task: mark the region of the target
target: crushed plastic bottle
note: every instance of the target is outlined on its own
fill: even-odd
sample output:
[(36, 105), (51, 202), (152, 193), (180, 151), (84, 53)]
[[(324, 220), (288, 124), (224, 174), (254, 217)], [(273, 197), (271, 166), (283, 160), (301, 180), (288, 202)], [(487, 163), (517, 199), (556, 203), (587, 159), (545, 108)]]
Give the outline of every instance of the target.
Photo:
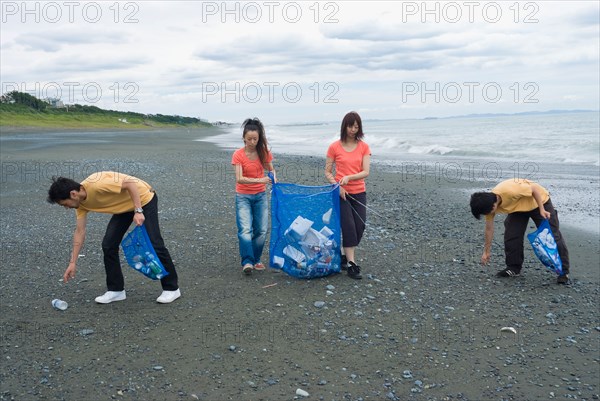
[(52, 305), (55, 309), (63, 311), (67, 309), (68, 307), (68, 303), (62, 300), (58, 299), (53, 299), (52, 301)]

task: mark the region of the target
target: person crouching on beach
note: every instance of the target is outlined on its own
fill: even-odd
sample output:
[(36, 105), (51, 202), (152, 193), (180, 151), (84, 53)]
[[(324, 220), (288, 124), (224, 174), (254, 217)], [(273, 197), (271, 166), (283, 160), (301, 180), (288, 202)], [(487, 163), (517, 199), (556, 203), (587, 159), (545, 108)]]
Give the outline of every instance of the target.
[(482, 214), (486, 219), (484, 236), (485, 240), (481, 263), (486, 265), (491, 257), (491, 248), (494, 232), (494, 216), (498, 213), (508, 214), (504, 222), (505, 229), (504, 236), (505, 260), (507, 267), (497, 273), (497, 277), (514, 277), (519, 275), (524, 261), (524, 237), (530, 217), (539, 228), (544, 219), (548, 219), (554, 236), (562, 263), (563, 273), (557, 279), (557, 284), (569, 284), (569, 254), (563, 237), (559, 229), (558, 215), (552, 204), (548, 190), (537, 183), (526, 179), (509, 179), (500, 183), (489, 192), (479, 192), (472, 194), (470, 201), (471, 212), (478, 220)]
[[(325, 174), (326, 179), (332, 184), (340, 183), (340, 215), (342, 234), (342, 245), (345, 255), (342, 255), (342, 270), (347, 270), (348, 276), (354, 279), (361, 279), (361, 268), (355, 262), (355, 250), (361, 240), (366, 224), (366, 205), (367, 201), (365, 179), (369, 175), (371, 151), (367, 143), (362, 140), (364, 136), (361, 118), (356, 112), (348, 112), (343, 119), (340, 131), (340, 140), (336, 141), (329, 146), (326, 157)], [(334, 164), (336, 172), (334, 177), (333, 172)]]
[(165, 304), (172, 302), (181, 296), (177, 274), (169, 252), (165, 246), (160, 232), (158, 216), (158, 197), (150, 185), (141, 179), (123, 173), (108, 171), (103, 171), (92, 174), (80, 183), (66, 177), (54, 177), (48, 195), (47, 201), (52, 204), (58, 204), (66, 208), (75, 209), (76, 215), (76, 227), (73, 240), (73, 247), (70, 262), (63, 275), (64, 283), (75, 277), (77, 260), (85, 239), (88, 212), (96, 212), (112, 214), (102, 242), (107, 287), (108, 291), (104, 294), (95, 298), (96, 303), (106, 304), (127, 299), (119, 257), (119, 246), (132, 221), (138, 226), (144, 224), (156, 253), (168, 273), (161, 281), (163, 292), (155, 301)]
[(266, 239), (268, 224), (268, 203), (266, 191), (266, 184), (270, 183), (270, 178), (265, 175), (265, 169), (272, 173), (276, 181), (275, 172), (272, 162), (274, 157), (269, 150), (264, 126), (258, 118), (246, 119), (242, 125), (243, 129), (242, 139), (245, 145), (234, 152), (231, 163), (234, 167), (236, 183), (236, 221), (238, 230), (239, 248), (243, 273), (249, 274), (254, 270), (265, 270), (265, 265), (260, 261)]

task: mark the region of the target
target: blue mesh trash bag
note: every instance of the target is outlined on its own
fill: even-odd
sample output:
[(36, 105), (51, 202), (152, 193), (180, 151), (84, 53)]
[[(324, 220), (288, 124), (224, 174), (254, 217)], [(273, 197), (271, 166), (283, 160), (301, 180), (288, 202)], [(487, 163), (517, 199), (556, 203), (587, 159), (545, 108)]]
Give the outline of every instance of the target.
[(141, 226), (137, 226), (122, 240), (121, 245), (128, 263), (133, 269), (143, 274), (147, 277), (154, 280), (158, 280), (170, 274), (167, 272), (156, 254), (144, 225)]
[(294, 277), (307, 279), (321, 277), (340, 272), (341, 264), (340, 239), (341, 235), (340, 214), (339, 185), (313, 186), (307, 186), (285, 183), (274, 183), (272, 187), (271, 210), (271, 223), (270, 256), (269, 261), (271, 267), (279, 269)]
[(562, 263), (554, 237), (550, 226), (548, 220), (544, 220), (535, 232), (528, 234), (527, 237), (532, 246), (534, 252), (539, 259), (545, 266), (559, 275), (563, 274)]

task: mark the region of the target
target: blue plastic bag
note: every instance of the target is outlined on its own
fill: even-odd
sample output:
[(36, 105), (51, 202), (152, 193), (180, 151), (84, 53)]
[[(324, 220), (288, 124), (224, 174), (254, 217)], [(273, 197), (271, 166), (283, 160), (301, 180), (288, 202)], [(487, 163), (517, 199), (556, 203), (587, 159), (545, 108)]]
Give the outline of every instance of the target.
[(536, 231), (527, 235), (528, 240), (531, 244), (535, 254), (545, 266), (559, 275), (563, 275), (562, 263), (552, 231), (550, 226), (548, 220), (544, 220), (540, 225)]
[(313, 186), (306, 186), (284, 183), (274, 183), (272, 187), (271, 210), (271, 215), (270, 266), (281, 270), (294, 277), (307, 279), (321, 277), (340, 272), (341, 264), (340, 237), (341, 239), (339, 185)]
[(149, 278), (154, 280), (158, 280), (170, 274), (167, 272), (156, 254), (144, 225), (141, 226), (137, 226), (122, 240), (121, 245), (128, 263), (133, 269), (143, 274)]

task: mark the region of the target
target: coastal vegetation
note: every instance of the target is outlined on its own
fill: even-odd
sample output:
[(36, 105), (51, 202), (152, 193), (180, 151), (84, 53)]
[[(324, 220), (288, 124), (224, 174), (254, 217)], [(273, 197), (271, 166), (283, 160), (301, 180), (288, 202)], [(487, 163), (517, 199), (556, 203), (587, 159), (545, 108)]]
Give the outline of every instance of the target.
[(132, 129), (165, 128), (199, 128), (211, 126), (209, 122), (193, 117), (187, 117), (176, 115), (150, 114), (109, 110), (102, 109), (98, 107), (78, 104), (64, 105), (60, 102), (41, 100), (27, 93), (13, 91), (0, 96), (0, 127), (65, 128)]

